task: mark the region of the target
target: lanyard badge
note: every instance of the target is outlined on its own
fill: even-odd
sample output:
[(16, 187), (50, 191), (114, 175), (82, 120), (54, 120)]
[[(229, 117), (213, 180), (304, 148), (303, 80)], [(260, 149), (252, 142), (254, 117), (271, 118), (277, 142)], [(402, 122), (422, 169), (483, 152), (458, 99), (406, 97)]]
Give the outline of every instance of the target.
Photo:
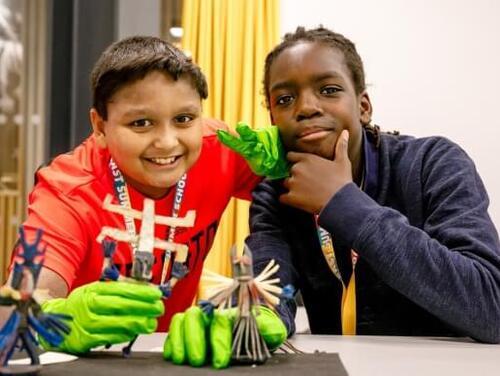
[(356, 306), (355, 283), (355, 269), (358, 258), (358, 254), (353, 250), (351, 250), (352, 273), (348, 284), (346, 285), (341, 276), (336, 257), (331, 234), (320, 226), (318, 223), (318, 217), (316, 214), (315, 219), (317, 232), (321, 247), (322, 252), (329, 267), (332, 272), (342, 285), (341, 311), (342, 333), (345, 335), (356, 335)]
[[(134, 258), (132, 269), (132, 275), (135, 279), (150, 280), (152, 275), (152, 266), (154, 262), (153, 248), (159, 248), (165, 250), (160, 286), (165, 296), (169, 296), (175, 283), (187, 273), (186, 259), (188, 250), (186, 245), (174, 243), (176, 227), (193, 227), (195, 218), (195, 211), (189, 211), (184, 218), (178, 218), (186, 187), (187, 174), (183, 175), (177, 183), (171, 217), (158, 216), (154, 214), (154, 201), (150, 199), (145, 199), (142, 213), (132, 209), (128, 189), (124, 177), (112, 158), (108, 164), (113, 177), (113, 184), (116, 196), (119, 202), (119, 206), (111, 204), (111, 196), (107, 197), (104, 203), (104, 209), (120, 214), (124, 217), (126, 232), (115, 229), (104, 227), (98, 238), (98, 242), (102, 241), (106, 235), (117, 240), (128, 241), (131, 245)], [(166, 240), (155, 239), (154, 234), (155, 224), (163, 224), (169, 226), (168, 236)], [(137, 235), (134, 219), (142, 219), (141, 234)], [(175, 254), (175, 260), (172, 266), (171, 277), (167, 282), (167, 276), (173, 251)]]

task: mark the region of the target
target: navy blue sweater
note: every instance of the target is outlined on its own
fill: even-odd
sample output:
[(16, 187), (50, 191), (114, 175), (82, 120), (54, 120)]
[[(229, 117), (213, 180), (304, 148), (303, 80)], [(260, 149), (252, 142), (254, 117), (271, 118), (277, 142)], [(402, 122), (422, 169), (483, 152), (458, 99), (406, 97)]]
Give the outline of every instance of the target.
[[(376, 171), (368, 171), (371, 179), (363, 192), (353, 182), (345, 186), (332, 197), (319, 216), (319, 224), (332, 234), (339, 267), (344, 280), (348, 280), (351, 271), (350, 248), (355, 249), (360, 257), (356, 268), (357, 334), (389, 335), (469, 336), (479, 341), (500, 343), (500, 248), (498, 234), (487, 212), (489, 199), (472, 161), (460, 147), (445, 138), (435, 137), (417, 139), (412, 137), (381, 134), (379, 149), (365, 133), (365, 167), (375, 160)], [(250, 218), (251, 234), (246, 241), (253, 253), (255, 272), (259, 273), (272, 258), (281, 265), (278, 273), (282, 286), (290, 283), (301, 290), (312, 334), (341, 334), (340, 309), (341, 285), (330, 270), (321, 251), (313, 216), (303, 211), (280, 204), (277, 197), (284, 192), (281, 181), (264, 181), (255, 189)], [(280, 306), (280, 313), (291, 335), (294, 331), (295, 302)]]

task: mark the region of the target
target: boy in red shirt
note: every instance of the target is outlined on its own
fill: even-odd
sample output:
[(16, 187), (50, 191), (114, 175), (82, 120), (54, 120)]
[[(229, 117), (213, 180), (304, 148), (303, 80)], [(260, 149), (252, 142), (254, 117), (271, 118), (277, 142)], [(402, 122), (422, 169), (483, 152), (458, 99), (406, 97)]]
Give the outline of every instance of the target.
[[(207, 83), (199, 68), (179, 50), (162, 40), (154, 37), (131, 37), (113, 44), (100, 56), (91, 75), (93, 106), (90, 112), (93, 134), (71, 152), (59, 156), (36, 173), (36, 184), (29, 197), (28, 216), (23, 226), (28, 238), (40, 227), (44, 230), (43, 242), (47, 245), (44, 266), (39, 276), (38, 287), (47, 289), (52, 298), (43, 305), (46, 312), (64, 312), (73, 316), (72, 330), (59, 349), (75, 353), (85, 352), (95, 346), (129, 341), (139, 334), (167, 330), (172, 315), (189, 307), (195, 296), (204, 260), (213, 242), (220, 218), (231, 196), (250, 200), (251, 191), (260, 179), (252, 173), (244, 159), (220, 143), (211, 129), (214, 124), (202, 119), (202, 100), (207, 97)], [(146, 285), (121, 282), (99, 282), (103, 261), (103, 249), (95, 240), (104, 225), (132, 232), (140, 227), (140, 221), (128, 220), (133, 224), (126, 226), (124, 216), (104, 210), (101, 205), (107, 194), (113, 195), (116, 203), (141, 211), (145, 197), (154, 199), (156, 215), (172, 216), (174, 198), (181, 205), (177, 215), (182, 218), (188, 210), (196, 210), (195, 227), (177, 228), (174, 236), (169, 238), (169, 226), (155, 225), (155, 237), (188, 245), (189, 251), (186, 263), (190, 272), (174, 286), (171, 297), (162, 302), (160, 290)], [(130, 244), (118, 241), (113, 261), (124, 275), (130, 272), (133, 256)], [(164, 251), (155, 249), (152, 283), (160, 283)]]

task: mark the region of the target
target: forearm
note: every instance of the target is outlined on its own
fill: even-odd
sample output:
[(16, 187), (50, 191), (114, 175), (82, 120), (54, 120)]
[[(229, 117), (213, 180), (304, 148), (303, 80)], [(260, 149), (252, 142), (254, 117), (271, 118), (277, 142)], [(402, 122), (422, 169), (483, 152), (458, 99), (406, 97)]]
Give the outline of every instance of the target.
[[(52, 298), (65, 297), (68, 291), (67, 286), (64, 280), (56, 273), (49, 269), (42, 267), (40, 274), (38, 279), (37, 288), (39, 295), (43, 295), (43, 299)], [(13, 306), (0, 306), (0, 328), (5, 323), (10, 316), (15, 307)], [(11, 280), (11, 276), (10, 275), (5, 285), (9, 285)]]
[(10, 316), (14, 309), (14, 306), (0, 306), (0, 329), (4, 325)]
[(65, 280), (61, 276), (55, 272), (47, 268), (42, 267), (38, 280), (37, 289), (46, 291), (50, 298), (63, 298), (67, 296), (69, 292), (68, 287)]
[[(447, 231), (454, 232), (454, 237), (445, 244), (432, 237), (421, 229), (411, 226), (406, 218), (397, 211), (379, 205), (352, 184), (343, 188), (330, 202), (320, 215), (320, 224), (330, 232), (344, 238), (372, 268), (383, 281), (396, 290), (443, 321), (456, 328), (464, 334), (485, 342), (500, 342), (500, 260), (498, 246), (494, 236), (481, 236), (490, 230), (495, 233), (494, 227), (489, 230), (487, 220), (481, 222), (480, 216), (469, 215), (474, 221), (480, 223), (479, 233), (448, 224)], [(474, 208), (480, 212), (484, 208)], [(341, 217), (335, 213), (342, 213)]]

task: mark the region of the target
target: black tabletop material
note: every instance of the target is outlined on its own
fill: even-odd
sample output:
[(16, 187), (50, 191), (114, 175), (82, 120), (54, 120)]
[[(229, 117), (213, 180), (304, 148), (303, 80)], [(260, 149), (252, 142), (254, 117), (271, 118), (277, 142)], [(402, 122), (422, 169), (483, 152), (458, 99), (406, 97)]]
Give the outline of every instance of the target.
[(233, 365), (226, 369), (216, 370), (208, 366), (197, 368), (186, 366), (178, 366), (164, 360), (160, 353), (148, 352), (133, 352), (129, 358), (122, 358), (121, 353), (109, 352), (94, 352), (87, 357), (83, 357), (68, 363), (61, 363), (43, 366), (40, 376), (56, 376), (60, 375), (83, 376), (121, 376), (125, 375), (154, 376), (163, 375), (174, 376), (197, 375), (236, 375), (240, 376), (253, 375), (268, 375), (272, 376), (283, 375), (291, 376), (296, 375), (313, 375), (344, 376), (348, 375), (337, 353), (293, 354), (276, 354), (263, 365)]

